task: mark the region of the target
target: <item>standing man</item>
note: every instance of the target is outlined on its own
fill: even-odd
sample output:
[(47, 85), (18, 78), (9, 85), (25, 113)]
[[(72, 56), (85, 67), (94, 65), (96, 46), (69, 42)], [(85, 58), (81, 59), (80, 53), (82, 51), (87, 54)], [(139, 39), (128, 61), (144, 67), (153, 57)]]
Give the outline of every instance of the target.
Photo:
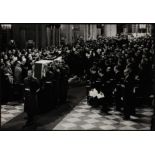
[(20, 61), (17, 61), (16, 64), (14, 71), (14, 79), (15, 91), (17, 96), (16, 96), (19, 101), (21, 101), (21, 100), (23, 97), (23, 93), (21, 92), (23, 92), (22, 77), (22, 70)]
[(131, 68), (126, 68), (124, 71), (125, 80), (124, 81), (124, 88), (125, 86), (124, 91), (124, 119), (128, 120), (128, 118), (129, 120), (131, 115), (135, 115), (135, 109), (134, 96), (133, 92), (134, 86), (134, 76), (132, 72)]
[(25, 96), (25, 101), (24, 110), (27, 114), (28, 120), (26, 124), (27, 125), (29, 125), (33, 123), (33, 119), (36, 114), (37, 114), (39, 110), (38, 105), (38, 99), (37, 94), (39, 90), (40, 87), (39, 82), (37, 78), (33, 77), (33, 73), (32, 70), (28, 70), (28, 74), (26, 78), (24, 80)]
[(118, 66), (115, 66), (114, 68), (115, 76), (114, 81), (115, 89), (114, 94), (116, 107), (116, 111), (121, 111), (122, 105), (122, 99), (121, 101), (122, 93), (122, 86), (121, 88), (122, 80), (122, 75)]

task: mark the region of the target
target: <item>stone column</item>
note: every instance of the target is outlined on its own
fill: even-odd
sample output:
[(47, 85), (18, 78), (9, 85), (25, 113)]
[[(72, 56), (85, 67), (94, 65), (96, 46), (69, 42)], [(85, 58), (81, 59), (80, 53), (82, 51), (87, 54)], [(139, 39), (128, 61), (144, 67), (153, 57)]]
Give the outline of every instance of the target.
[(90, 31), (90, 35), (89, 38), (93, 40), (96, 40), (97, 38), (97, 25), (95, 24), (91, 24), (89, 25), (90, 29), (89, 27)]
[(38, 24), (36, 24), (35, 29), (35, 42), (36, 44), (35, 43), (36, 48), (39, 48), (39, 28)]
[(41, 27), (41, 44), (42, 46), (41, 45), (42, 48), (46, 48), (46, 24), (42, 24)]
[(61, 24), (59, 30), (60, 28), (59, 33), (60, 31), (59, 37), (60, 35), (60, 40), (61, 44), (65, 44), (66, 42), (66, 34), (63, 32), (66, 32), (66, 24)]
[(104, 29), (104, 33), (106, 37), (111, 37), (116, 36), (117, 32), (117, 25), (115, 24), (105, 24)]
[(47, 46), (50, 47), (51, 45), (51, 28), (49, 24), (46, 28), (47, 40)]
[(52, 25), (52, 45), (55, 46), (55, 25)]
[(136, 24), (136, 33), (139, 33), (139, 24)]
[(87, 41), (88, 39), (89, 34), (87, 33), (89, 33), (88, 30), (88, 24), (84, 24), (83, 27), (84, 25), (84, 41)]
[(55, 45), (58, 46), (60, 45), (60, 24), (56, 24), (55, 27)]
[(89, 38), (92, 39), (93, 39), (93, 34), (91, 33), (93, 32), (92, 28), (93, 30), (92, 25), (91, 23), (89, 26)]
[(97, 25), (95, 24), (93, 24), (93, 39), (96, 40), (97, 38)]
[(61, 28), (60, 30), (61, 25), (60, 24), (58, 33), (59, 39), (59, 44), (58, 44), (60, 47), (61, 43)]
[(84, 37), (83, 38), (85, 42), (87, 39), (87, 29), (86, 24), (83, 24), (83, 32), (84, 36), (83, 34)]
[(68, 24), (67, 27), (67, 43), (70, 44), (72, 43), (73, 36), (72, 38), (73, 34), (72, 35), (73, 28), (72, 30), (73, 26), (72, 24)]

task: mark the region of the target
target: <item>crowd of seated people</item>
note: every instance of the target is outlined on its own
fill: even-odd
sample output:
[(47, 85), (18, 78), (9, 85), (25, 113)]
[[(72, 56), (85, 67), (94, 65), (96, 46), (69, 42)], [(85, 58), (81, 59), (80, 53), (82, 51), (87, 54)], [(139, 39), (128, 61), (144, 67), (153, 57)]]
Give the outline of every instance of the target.
[(113, 103), (115, 103), (116, 110), (121, 111), (123, 108), (124, 118), (129, 119), (131, 115), (135, 115), (136, 101), (136, 97), (142, 98), (141, 103), (147, 104), (149, 101), (149, 96), (152, 92), (152, 70), (154, 50), (154, 44), (153, 39), (149, 36), (144, 37), (131, 39), (130, 40), (126, 37), (100, 38), (97, 40), (91, 40), (86, 42), (80, 41), (69, 50), (65, 58), (69, 65), (71, 70), (74, 74), (78, 74), (78, 76), (84, 75), (86, 80), (88, 80), (91, 89), (96, 88), (99, 92), (101, 91), (104, 95), (104, 102), (102, 110), (105, 112), (108, 112), (108, 110)]
[[(99, 91), (103, 92), (105, 96), (105, 104), (104, 111), (108, 111), (109, 106), (113, 104), (113, 97), (114, 95), (116, 110), (121, 111), (123, 106), (124, 112), (124, 118), (129, 119), (131, 115), (135, 115), (135, 107), (134, 96), (136, 93), (144, 98), (144, 102), (146, 103), (148, 98), (149, 93), (151, 93), (152, 81), (152, 64), (154, 52), (154, 43), (151, 37), (148, 36), (139, 38), (135, 38), (131, 40), (125, 37), (117, 36), (118, 37), (107, 38), (109, 37), (99, 38), (96, 40), (90, 40), (85, 42), (81, 39), (72, 45), (66, 45), (62, 47), (58, 48), (50, 48), (38, 50), (39, 49), (26, 49), (20, 50), (16, 49), (8, 50), (5, 52), (0, 52), (1, 56), (0, 67), (2, 74), (3, 101), (6, 102), (12, 100), (13, 90), (15, 87), (18, 93), (17, 98), (22, 100), (23, 94), (22, 87), (24, 83), (24, 80), (27, 76), (28, 70), (33, 70), (34, 62), (41, 59), (50, 59), (56, 56), (60, 55), (63, 57), (64, 63), (57, 65), (50, 66), (47, 75), (46, 79), (54, 80), (59, 79), (59, 83), (66, 83), (63, 81), (67, 81), (65, 75), (68, 77), (73, 75), (77, 75), (80, 79), (84, 79), (88, 81), (91, 88), (95, 88)], [(124, 102), (122, 105), (122, 100)]]
[(23, 102), (23, 94), (24, 80), (27, 76), (28, 72), (28, 70), (34, 70), (34, 63), (39, 60), (44, 59), (53, 59), (59, 56), (60, 54), (60, 49), (55, 48), (53, 49), (42, 49), (40, 50), (32, 48), (33, 49), (22, 49), (24, 50), (14, 49), (7, 50), (4, 52), (3, 50), (0, 54), (1, 61), (0, 62), (1, 79), (2, 89), (2, 102), (5, 103), (9, 102), (10, 101), (17, 100)]
[[(140, 38), (132, 40), (128, 40), (124, 38), (120, 39), (115, 39), (106, 40), (108, 39), (102, 40), (97, 45), (98, 47), (89, 51), (87, 55), (87, 59), (88, 65), (92, 64), (88, 69), (87, 77), (90, 82), (91, 87), (94, 87), (103, 92), (105, 96), (105, 103), (103, 107), (104, 112), (107, 112), (109, 107), (113, 102), (115, 103), (116, 110), (120, 111), (124, 110), (124, 118), (129, 119), (131, 115), (135, 115), (136, 101), (136, 96), (140, 96), (143, 97), (143, 102), (147, 105), (149, 95), (152, 89), (152, 65), (154, 50), (154, 44), (150, 36), (145, 38)], [(114, 101), (113, 100), (112, 101), (114, 95)]]

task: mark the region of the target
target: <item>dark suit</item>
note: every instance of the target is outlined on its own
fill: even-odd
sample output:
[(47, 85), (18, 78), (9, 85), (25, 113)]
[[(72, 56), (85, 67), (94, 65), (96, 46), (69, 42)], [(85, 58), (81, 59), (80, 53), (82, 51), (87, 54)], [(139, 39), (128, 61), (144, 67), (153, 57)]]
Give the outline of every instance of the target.
[(120, 111), (122, 106), (122, 100), (121, 102), (122, 93), (122, 89), (121, 85), (122, 81), (121, 80), (122, 76), (121, 72), (117, 72), (116, 74), (115, 72), (115, 78), (114, 82), (115, 86), (115, 93), (114, 94), (115, 98), (116, 110)]
[(112, 98), (112, 94), (114, 87), (113, 88), (114, 84), (113, 81), (114, 75), (112, 71), (108, 72), (106, 72), (105, 77), (105, 83), (104, 87), (105, 97), (106, 102), (110, 105), (108, 106), (112, 105), (113, 99)]
[(28, 115), (28, 119), (32, 119), (34, 115), (38, 113), (39, 109), (38, 110), (38, 105), (37, 90), (38, 90), (40, 85), (39, 86), (39, 82), (36, 78), (32, 77), (28, 78), (30, 77), (26, 77), (24, 80), (25, 92), (25, 101), (24, 110)]
[(133, 92), (134, 84), (134, 76), (131, 74), (129, 75), (126, 77), (125, 76), (124, 86), (125, 84), (124, 95), (124, 115), (126, 119), (128, 119), (131, 117), (129, 116), (135, 114), (135, 109), (134, 96)]

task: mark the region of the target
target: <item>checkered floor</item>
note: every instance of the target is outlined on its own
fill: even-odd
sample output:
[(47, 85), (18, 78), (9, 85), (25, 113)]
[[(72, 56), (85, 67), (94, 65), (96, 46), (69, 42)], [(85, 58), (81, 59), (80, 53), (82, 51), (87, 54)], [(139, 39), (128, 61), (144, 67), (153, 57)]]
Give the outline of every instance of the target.
[(19, 104), (21, 105), (1, 105), (1, 123), (2, 127), (3, 125), (11, 120), (23, 112), (24, 108), (24, 104)]
[(111, 108), (111, 110), (109, 113), (109, 115), (107, 115), (100, 113), (100, 110), (95, 109), (88, 105), (86, 99), (82, 100), (84, 101), (81, 101), (79, 105), (78, 105), (68, 114), (66, 116), (59, 124), (57, 124), (53, 130), (150, 130), (151, 122), (151, 117), (153, 113), (153, 111), (151, 108), (147, 108), (137, 109), (136, 111), (137, 117), (132, 117), (131, 115), (131, 120), (127, 121), (123, 120), (121, 113), (114, 110), (114, 108)]

